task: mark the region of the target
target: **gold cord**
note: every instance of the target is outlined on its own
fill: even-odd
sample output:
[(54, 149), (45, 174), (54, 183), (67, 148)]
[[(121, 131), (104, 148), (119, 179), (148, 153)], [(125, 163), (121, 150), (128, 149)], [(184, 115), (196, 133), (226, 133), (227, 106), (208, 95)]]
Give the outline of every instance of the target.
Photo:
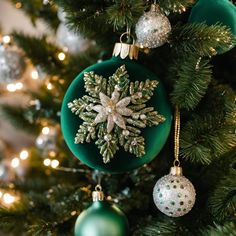
[(173, 161), (174, 166), (180, 166), (179, 155), (179, 151), (180, 135), (180, 112), (178, 106), (176, 106), (175, 111), (175, 125), (174, 142), (174, 159), (175, 157), (174, 163)]

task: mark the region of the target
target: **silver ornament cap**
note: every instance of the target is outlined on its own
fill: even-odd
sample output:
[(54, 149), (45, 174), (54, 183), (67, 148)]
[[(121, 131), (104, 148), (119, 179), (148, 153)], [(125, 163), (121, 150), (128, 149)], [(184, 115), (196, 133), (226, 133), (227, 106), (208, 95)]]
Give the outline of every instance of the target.
[(103, 193), (101, 185), (97, 185), (95, 188), (95, 191), (92, 192), (92, 196), (93, 202), (102, 201), (104, 200), (104, 193)]
[(154, 203), (160, 211), (168, 216), (173, 217), (178, 217), (182, 216), (186, 214), (191, 210), (195, 203), (196, 193), (193, 185), (187, 178), (183, 176), (182, 172), (182, 168), (174, 165), (171, 169), (169, 174), (164, 176), (158, 180), (154, 187), (153, 194)]
[(136, 25), (135, 31), (137, 38), (137, 43), (140, 47), (145, 48), (154, 48), (159, 47), (166, 43), (168, 39), (169, 35), (171, 31), (171, 25), (168, 19), (161, 11), (158, 5), (156, 4), (152, 4), (151, 7), (150, 11), (146, 12), (141, 16)]

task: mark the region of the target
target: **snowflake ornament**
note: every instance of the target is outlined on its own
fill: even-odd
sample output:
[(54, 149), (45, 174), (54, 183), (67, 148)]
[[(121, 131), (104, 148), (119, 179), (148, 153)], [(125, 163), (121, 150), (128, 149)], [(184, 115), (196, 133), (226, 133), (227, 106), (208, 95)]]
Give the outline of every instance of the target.
[(111, 98), (108, 97), (104, 94), (100, 92), (99, 94), (101, 105), (95, 105), (92, 109), (97, 112), (98, 112), (98, 114), (95, 119), (94, 123), (96, 124), (101, 123), (107, 121), (107, 132), (110, 133), (113, 129), (115, 124), (120, 127), (120, 128), (125, 130), (126, 128), (125, 119), (121, 116), (130, 116), (134, 113), (133, 112), (132, 110), (126, 107), (130, 103), (131, 99), (130, 97), (126, 97), (119, 101), (120, 94), (117, 90), (116, 87), (114, 91), (112, 94)]
[(121, 65), (114, 74), (107, 79), (92, 72), (84, 72), (85, 91), (90, 95), (84, 95), (82, 98), (76, 99), (68, 104), (69, 109), (83, 120), (83, 122), (80, 126), (75, 138), (75, 142), (76, 144), (85, 142), (90, 143), (93, 139), (100, 150), (104, 163), (108, 163), (114, 156), (121, 145), (126, 151), (131, 153), (138, 157), (145, 155), (145, 141), (141, 133), (141, 129), (155, 125), (165, 121), (165, 117), (161, 115), (151, 107), (147, 107), (146, 103), (151, 99), (154, 90), (158, 84), (158, 81), (154, 80), (139, 81), (131, 82), (125, 66)]

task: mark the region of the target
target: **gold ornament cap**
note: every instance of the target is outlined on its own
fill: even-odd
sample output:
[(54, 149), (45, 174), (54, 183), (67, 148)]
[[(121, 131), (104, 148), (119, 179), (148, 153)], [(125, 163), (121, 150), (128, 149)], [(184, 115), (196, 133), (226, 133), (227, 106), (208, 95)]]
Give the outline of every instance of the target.
[(152, 4), (150, 10), (150, 11), (155, 12), (160, 12), (161, 11), (160, 8), (158, 4)]
[(183, 174), (182, 167), (176, 166), (174, 166), (170, 168), (170, 174), (173, 175), (178, 176), (182, 176)]
[(101, 185), (97, 185), (95, 188), (95, 191), (92, 192), (92, 196), (93, 202), (102, 201), (104, 200), (104, 193), (103, 193)]
[(124, 59), (128, 57), (129, 59), (133, 60), (133, 59), (137, 60), (138, 58), (139, 49), (134, 43), (134, 39), (132, 44), (130, 44), (122, 42), (122, 40), (123, 36), (127, 35), (132, 38), (133, 38), (130, 34), (126, 32), (127, 33), (123, 33), (120, 38), (120, 42), (115, 44), (114, 48), (113, 53), (112, 55), (116, 57), (120, 56), (121, 59)]

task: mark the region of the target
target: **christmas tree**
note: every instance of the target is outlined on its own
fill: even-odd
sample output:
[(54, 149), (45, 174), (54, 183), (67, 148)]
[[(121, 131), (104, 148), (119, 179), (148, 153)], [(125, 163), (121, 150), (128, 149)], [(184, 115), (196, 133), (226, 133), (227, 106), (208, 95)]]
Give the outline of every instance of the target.
[[(0, 77), (3, 96), (22, 87), (15, 80), (21, 76), (25, 67), (31, 67), (31, 76), (37, 84), (36, 89), (23, 91), (30, 97), (27, 106), (0, 104), (1, 112), (16, 128), (22, 129), (35, 137), (35, 146), (24, 148), (7, 166), (1, 153), (0, 172), (1, 183), (0, 190), (0, 226), (4, 235), (43, 235), (112, 236), (109, 232), (114, 232), (114, 236), (195, 235), (236, 235), (236, 172), (235, 168), (236, 148), (236, 96), (235, 92), (236, 58), (236, 10), (235, 1), (221, 0), (161, 0), (157, 1), (137, 0), (56, 0), (52, 1), (32, 0), (11, 0), (12, 4), (29, 16), (33, 24), (40, 19), (44, 21), (55, 35), (31, 36), (18, 31), (11, 32), (10, 36), (1, 35), (0, 61)], [(185, 185), (181, 184), (173, 171), (179, 170), (180, 161), (187, 180), (179, 173)], [(162, 192), (161, 185), (173, 194), (169, 198)], [(174, 168), (170, 175), (164, 177), (172, 166), (174, 161)], [(189, 196), (184, 192), (189, 185)], [(117, 43), (112, 57), (112, 49)], [(10, 178), (6, 173), (14, 173)], [(164, 182), (170, 180), (170, 186)], [(94, 201), (92, 205), (92, 191)]]

